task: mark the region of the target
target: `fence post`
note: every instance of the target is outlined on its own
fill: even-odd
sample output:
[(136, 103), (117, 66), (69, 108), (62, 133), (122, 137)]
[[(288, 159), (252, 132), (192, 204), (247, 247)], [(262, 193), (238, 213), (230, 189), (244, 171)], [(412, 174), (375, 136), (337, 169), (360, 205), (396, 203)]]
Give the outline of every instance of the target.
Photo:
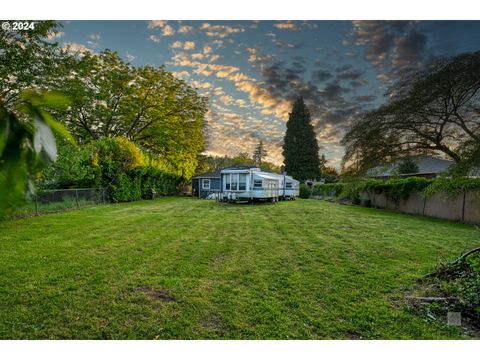
[(423, 205), (422, 216), (425, 216), (425, 211), (427, 199), (428, 198), (424, 195)]
[(76, 205), (78, 209), (79, 207), (78, 193), (78, 189), (75, 189), (75, 193)]
[(466, 194), (466, 191), (464, 191), (463, 194), (462, 211), (461, 218), (461, 222), (464, 223), (465, 211)]
[(38, 209), (38, 196), (36, 191), (35, 194), (35, 211), (37, 215), (39, 214)]

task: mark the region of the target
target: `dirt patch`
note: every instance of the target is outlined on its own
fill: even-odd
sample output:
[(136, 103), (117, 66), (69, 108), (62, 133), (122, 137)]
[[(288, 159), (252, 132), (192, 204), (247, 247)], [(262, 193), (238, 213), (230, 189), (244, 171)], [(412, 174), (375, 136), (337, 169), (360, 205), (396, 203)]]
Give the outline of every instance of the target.
[(172, 302), (176, 301), (176, 297), (171, 294), (169, 290), (165, 289), (154, 289), (147, 287), (141, 287), (136, 290), (146, 295), (152, 299), (158, 300), (164, 302)]
[(201, 324), (203, 328), (214, 333), (218, 336), (220, 337), (224, 337), (225, 335), (229, 330), (227, 326), (225, 325), (220, 317), (216, 315), (213, 315), (203, 320)]

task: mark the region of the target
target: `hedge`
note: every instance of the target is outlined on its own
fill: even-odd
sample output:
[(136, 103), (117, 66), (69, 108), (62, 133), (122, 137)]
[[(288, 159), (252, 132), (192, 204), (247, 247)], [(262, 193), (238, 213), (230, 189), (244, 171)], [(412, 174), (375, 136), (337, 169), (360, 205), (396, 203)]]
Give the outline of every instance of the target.
[(125, 173), (120, 173), (112, 184), (108, 188), (111, 199), (114, 202), (123, 202), (134, 201), (142, 199), (152, 199), (152, 190), (154, 190), (157, 195), (171, 195), (175, 193), (178, 180), (177, 178), (166, 174), (154, 168), (138, 168)]
[(152, 195), (152, 189), (159, 195), (170, 195), (175, 193), (177, 185), (180, 181), (179, 177), (165, 172), (156, 167), (156, 162), (150, 155), (141, 151), (135, 144), (124, 138), (101, 138), (91, 143), (80, 145), (75, 147), (65, 143), (60, 143), (59, 159), (50, 168), (43, 172), (38, 184), (40, 188), (54, 188), (101, 187), (107, 189), (110, 199), (115, 202), (135, 201), (141, 199), (150, 199)]
[(454, 196), (465, 191), (474, 190), (480, 190), (480, 178), (445, 178), (429, 179), (418, 177), (407, 177), (409, 178), (398, 179), (380, 180), (376, 179), (360, 180), (342, 183), (322, 184), (315, 185), (313, 195), (329, 196), (344, 199), (353, 199), (358, 197), (360, 192), (373, 191), (376, 193), (383, 193), (389, 198), (396, 201), (408, 198), (411, 192), (422, 192), (424, 196), (430, 196), (439, 192)]

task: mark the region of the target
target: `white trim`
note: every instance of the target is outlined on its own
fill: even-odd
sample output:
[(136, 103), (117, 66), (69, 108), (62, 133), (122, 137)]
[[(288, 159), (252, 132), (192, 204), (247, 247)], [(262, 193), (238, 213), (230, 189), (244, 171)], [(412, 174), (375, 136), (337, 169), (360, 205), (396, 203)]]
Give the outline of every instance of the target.
[[(207, 178), (206, 179), (202, 179), (202, 189), (205, 190), (210, 190), (211, 186), (211, 180)], [(208, 187), (205, 186), (205, 184), (208, 180)]]

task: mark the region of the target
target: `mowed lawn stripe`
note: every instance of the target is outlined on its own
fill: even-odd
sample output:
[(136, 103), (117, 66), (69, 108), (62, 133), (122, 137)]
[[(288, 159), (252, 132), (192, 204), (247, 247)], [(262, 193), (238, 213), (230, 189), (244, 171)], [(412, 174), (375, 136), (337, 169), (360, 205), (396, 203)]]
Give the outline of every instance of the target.
[(305, 200), (259, 205), (229, 205), (191, 198), (171, 197), (156, 200), (92, 207), (69, 212), (0, 223), (0, 338), (85, 338), (92, 339), (161, 338), (284, 339), (291, 338), (322, 339), (339, 338), (459, 338), (463, 335), (457, 330), (413, 314), (398, 304), (405, 290), (413, 286), (416, 279), (431, 270), (440, 260), (450, 258), (478, 244), (480, 233), (475, 227), (374, 209), (340, 205), (321, 201)]

